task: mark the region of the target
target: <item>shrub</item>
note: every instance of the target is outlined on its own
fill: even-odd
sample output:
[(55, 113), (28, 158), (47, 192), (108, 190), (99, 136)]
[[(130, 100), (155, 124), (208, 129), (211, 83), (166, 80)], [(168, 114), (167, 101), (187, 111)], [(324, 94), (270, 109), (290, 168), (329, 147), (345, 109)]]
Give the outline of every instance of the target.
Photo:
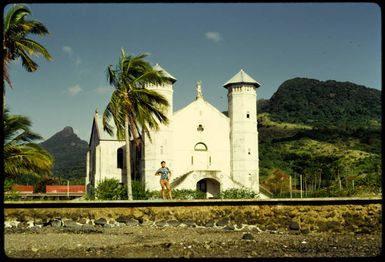
[[(205, 199), (207, 195), (203, 192), (195, 190), (185, 189), (171, 189), (172, 198), (175, 199), (183, 200), (190, 199)], [(147, 199), (149, 200), (160, 199), (162, 198), (161, 194), (161, 190), (149, 191), (147, 190), (145, 194)], [(167, 189), (165, 189), (165, 197), (167, 200), (168, 196)]]
[(17, 201), (21, 199), (21, 196), (19, 192), (14, 190), (9, 191), (8, 193), (4, 194), (4, 201)]
[(3, 186), (4, 190), (4, 192), (10, 191), (12, 190), (12, 186), (15, 184), (14, 180), (10, 179), (5, 179), (4, 182)]
[[(161, 199), (161, 191), (159, 190), (154, 190), (152, 191), (146, 191), (146, 197), (147, 197), (146, 199), (148, 200)], [(165, 193), (165, 198), (167, 195), (166, 196), (167, 192), (165, 192)]]
[(259, 194), (249, 189), (245, 188), (232, 188), (220, 192), (219, 197), (219, 198), (224, 199), (242, 199), (259, 198)]
[(136, 180), (132, 180), (132, 189), (133, 199), (136, 200), (145, 200), (149, 199), (150, 192), (147, 190), (145, 190), (145, 186), (143, 185), (141, 181)]
[(126, 186), (122, 184), (116, 179), (105, 179), (99, 183), (96, 189), (95, 196), (97, 199), (104, 200), (119, 200), (128, 199), (127, 194), (127, 186)]
[[(173, 199), (182, 199), (180, 200), (187, 199), (206, 199), (206, 193), (203, 192), (198, 190), (184, 189), (176, 189), (171, 191)], [(165, 198), (167, 195), (167, 191), (165, 191)]]

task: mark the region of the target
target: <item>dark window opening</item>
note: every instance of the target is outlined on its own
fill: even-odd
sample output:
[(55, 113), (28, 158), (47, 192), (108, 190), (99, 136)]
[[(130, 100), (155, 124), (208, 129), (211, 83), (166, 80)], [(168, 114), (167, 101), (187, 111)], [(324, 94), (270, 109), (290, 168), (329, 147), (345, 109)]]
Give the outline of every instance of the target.
[(202, 125), (203, 124), (199, 124), (197, 128), (197, 131), (201, 132), (205, 130), (204, 129)]
[(117, 151), (117, 168), (118, 168), (122, 169), (123, 167), (123, 149), (121, 148), (120, 147)]

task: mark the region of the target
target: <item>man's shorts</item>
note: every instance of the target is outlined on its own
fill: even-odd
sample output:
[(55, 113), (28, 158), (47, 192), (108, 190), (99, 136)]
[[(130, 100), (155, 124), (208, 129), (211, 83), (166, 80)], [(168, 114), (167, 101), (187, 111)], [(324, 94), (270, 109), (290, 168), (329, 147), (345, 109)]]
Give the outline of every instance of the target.
[(163, 187), (170, 188), (169, 180), (167, 179), (163, 179), (159, 181), (161, 182), (160, 183), (162, 187), (163, 189)]

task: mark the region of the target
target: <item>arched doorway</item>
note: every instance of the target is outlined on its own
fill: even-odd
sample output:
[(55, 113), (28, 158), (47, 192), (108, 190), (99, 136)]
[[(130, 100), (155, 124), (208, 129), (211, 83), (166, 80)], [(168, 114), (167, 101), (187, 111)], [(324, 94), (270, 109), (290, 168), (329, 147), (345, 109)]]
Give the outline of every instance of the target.
[(217, 197), (220, 192), (220, 184), (217, 180), (210, 178), (206, 178), (199, 180), (196, 185), (197, 189), (198, 190), (203, 192), (206, 193), (206, 198), (213, 198)]

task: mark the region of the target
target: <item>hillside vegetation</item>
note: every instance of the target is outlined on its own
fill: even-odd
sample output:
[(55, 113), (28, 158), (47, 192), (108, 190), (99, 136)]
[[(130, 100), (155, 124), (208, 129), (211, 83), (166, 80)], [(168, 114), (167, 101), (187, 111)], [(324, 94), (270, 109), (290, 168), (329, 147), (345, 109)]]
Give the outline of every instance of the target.
[(284, 82), (270, 100), (264, 100), (258, 106), (259, 112), (258, 116), (260, 164), (260, 184), (278, 196), (290, 196), (290, 176), (292, 181), (292, 195), (299, 197), (302, 179), (303, 196), (361, 196), (381, 193), (381, 91), (360, 86), (350, 83), (331, 81), (322, 82), (317, 80), (300, 78), (296, 78)]
[(366, 126), (379, 127), (381, 119), (381, 91), (376, 89), (366, 87), (348, 82), (339, 82), (331, 80), (325, 81), (303, 78), (296, 78), (285, 81), (264, 107), (264, 111), (270, 113), (272, 119), (278, 121), (293, 123), (303, 123), (321, 127), (361, 127)]
[(52, 154), (55, 160), (53, 171), (53, 175), (60, 178), (64, 180), (71, 180), (72, 183), (79, 183), (84, 184), (85, 180), (86, 170), (85, 172), (86, 162), (86, 154), (88, 147), (88, 143), (82, 140), (76, 135), (71, 127), (65, 127), (62, 131), (58, 132), (48, 139), (40, 144), (42, 148), (46, 149), (46, 150)]

